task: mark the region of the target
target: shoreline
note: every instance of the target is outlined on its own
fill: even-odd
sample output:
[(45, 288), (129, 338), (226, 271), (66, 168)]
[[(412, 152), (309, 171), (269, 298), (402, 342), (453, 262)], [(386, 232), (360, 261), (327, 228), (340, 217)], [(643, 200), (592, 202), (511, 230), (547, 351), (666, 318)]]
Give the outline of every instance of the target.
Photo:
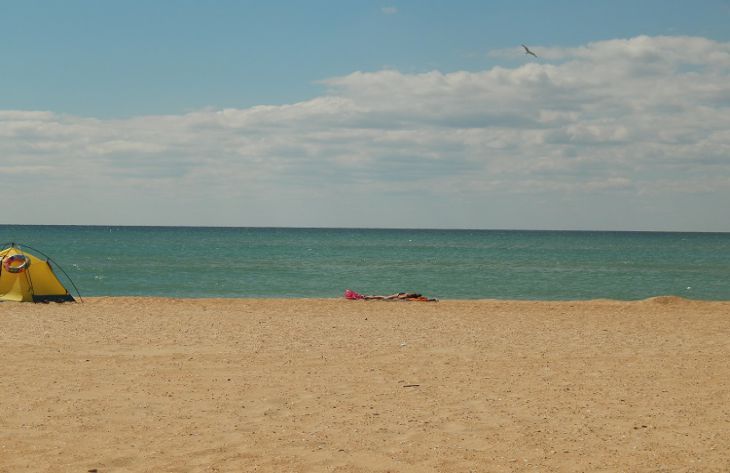
[[(82, 302), (88, 300), (116, 299), (123, 300), (131, 300), (135, 299), (146, 300), (152, 299), (163, 300), (196, 301), (212, 300), (235, 301), (341, 301), (357, 303), (362, 302), (405, 302), (414, 304), (428, 301), (380, 300), (376, 299), (364, 300), (348, 300), (341, 296), (333, 297), (302, 297), (298, 296), (288, 297), (250, 297), (246, 296), (236, 297), (223, 296), (219, 297), (185, 297), (150, 295), (109, 295), (81, 296), (72, 294), (76, 302)], [(427, 302), (499, 302), (522, 303), (585, 303), (602, 302), (635, 303), (649, 302), (664, 303), (682, 303), (686, 302), (711, 303), (729, 303), (730, 299), (695, 299), (671, 294), (652, 296), (640, 299), (620, 299), (604, 298), (582, 299), (517, 299), (485, 298), (460, 299), (452, 298), (437, 298), (437, 300)], [(0, 301), (0, 302), (13, 302), (11, 301)]]
[(730, 365), (730, 301), (697, 301), (668, 295), (637, 301), (596, 300), (573, 301), (442, 300), (436, 303), (294, 299), (115, 297), (88, 297), (80, 304), (0, 304), (0, 354), (0, 472), (29, 471), (140, 471), (377, 472), (558, 471), (697, 471), (722, 472), (730, 470), (730, 454), (724, 446), (730, 435)]

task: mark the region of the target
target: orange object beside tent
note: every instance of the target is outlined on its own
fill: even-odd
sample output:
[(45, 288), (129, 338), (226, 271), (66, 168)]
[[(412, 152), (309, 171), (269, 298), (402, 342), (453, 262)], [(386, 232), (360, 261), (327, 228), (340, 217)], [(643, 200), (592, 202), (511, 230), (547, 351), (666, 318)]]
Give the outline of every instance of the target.
[(59, 302), (74, 301), (73, 297), (56, 276), (49, 262), (20, 248), (13, 244), (6, 248), (0, 250), (0, 301), (37, 302)]

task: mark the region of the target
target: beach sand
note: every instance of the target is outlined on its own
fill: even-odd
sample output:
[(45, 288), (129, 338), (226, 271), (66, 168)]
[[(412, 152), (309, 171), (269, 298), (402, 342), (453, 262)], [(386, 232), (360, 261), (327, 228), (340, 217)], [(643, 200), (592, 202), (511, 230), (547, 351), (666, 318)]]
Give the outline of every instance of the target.
[(696, 302), (668, 296), (635, 302), (597, 301), (573, 302), (447, 301), (435, 303), (293, 299), (284, 300), (224, 299), (94, 298), (78, 304), (0, 304), (0, 472), (11, 472), (403, 472), (730, 472), (730, 302)]

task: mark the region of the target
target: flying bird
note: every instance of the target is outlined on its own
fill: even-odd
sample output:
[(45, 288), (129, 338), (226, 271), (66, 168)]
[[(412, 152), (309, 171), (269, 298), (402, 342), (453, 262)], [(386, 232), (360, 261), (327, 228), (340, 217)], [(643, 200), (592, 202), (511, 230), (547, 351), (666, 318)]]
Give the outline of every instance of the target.
[(538, 56), (533, 52), (526, 46), (523, 43), (522, 46), (525, 50), (525, 54), (528, 54), (533, 56), (537, 58)]

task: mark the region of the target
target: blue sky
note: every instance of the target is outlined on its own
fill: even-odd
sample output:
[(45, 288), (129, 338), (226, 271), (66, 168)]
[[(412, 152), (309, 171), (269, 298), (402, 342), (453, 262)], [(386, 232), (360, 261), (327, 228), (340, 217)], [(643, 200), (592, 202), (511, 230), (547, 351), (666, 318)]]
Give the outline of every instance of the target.
[(0, 79), (3, 107), (107, 117), (183, 112), (206, 107), (226, 108), (302, 101), (322, 92), (319, 80), (360, 70), (371, 71), (388, 67), (405, 72), (481, 70), (497, 63), (485, 56), (488, 50), (512, 47), (521, 44), (571, 46), (604, 39), (625, 38), (641, 35), (691, 35), (726, 41), (730, 38), (730, 2), (607, 1), (603, 2), (567, 1), (417, 1), (392, 3), (367, 1), (114, 1), (31, 1), (2, 3), (0, 54), (4, 69)]
[[(725, 131), (730, 109), (730, 1), (697, 2), (635, 1), (586, 2), (366, 1), (254, 2), (236, 1), (48, 1), (0, 2), (0, 166), (0, 197), (5, 201), (26, 197), (26, 212), (6, 223), (420, 227), (730, 231), (730, 137)], [(520, 44), (528, 44), (541, 57), (524, 56)]]

